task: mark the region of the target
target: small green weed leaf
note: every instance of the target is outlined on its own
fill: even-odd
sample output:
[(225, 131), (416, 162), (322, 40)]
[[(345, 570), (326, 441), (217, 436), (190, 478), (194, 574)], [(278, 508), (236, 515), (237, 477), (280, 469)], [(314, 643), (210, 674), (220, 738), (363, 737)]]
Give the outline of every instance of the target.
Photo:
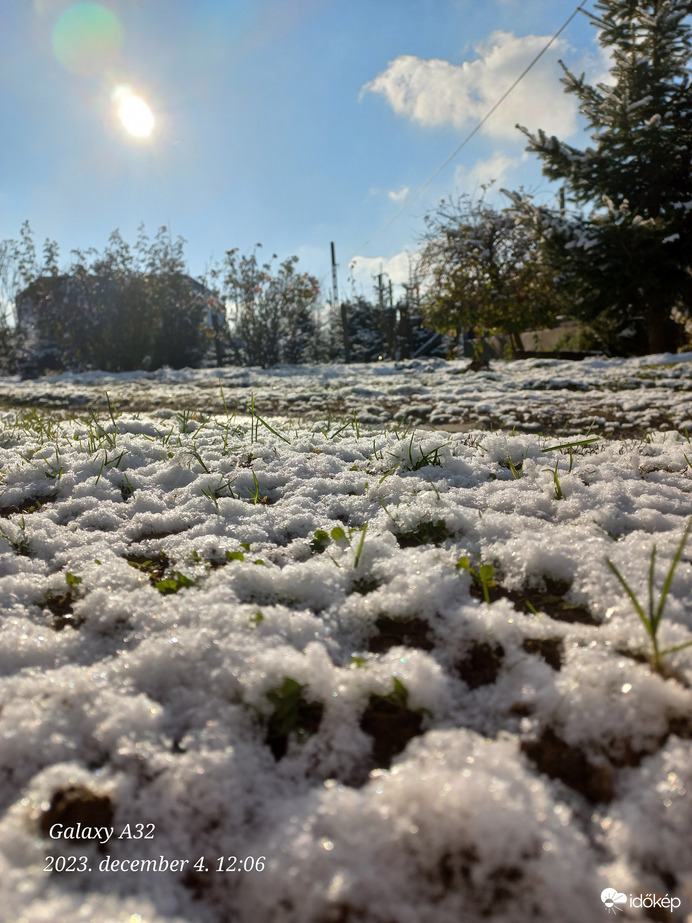
[(405, 532), (396, 533), (397, 541), (400, 547), (416, 547), (430, 544), (437, 545), (441, 544), (453, 534), (447, 528), (445, 520), (439, 519), (437, 520), (421, 521), (415, 529)]
[(283, 758), (288, 750), (288, 735), (292, 735), (302, 743), (319, 730), (324, 708), (322, 704), (307, 702), (303, 695), (305, 687), (290, 677), (285, 677), (281, 685), (268, 692), (267, 696), (274, 709), (267, 722), (267, 732), (265, 740), (277, 761)]
[(183, 588), (194, 586), (195, 581), (189, 578), (181, 572), (174, 571), (170, 577), (156, 582), (155, 586), (158, 591), (164, 595), (176, 593)]
[(236, 551), (226, 551), (225, 558), (227, 562), (236, 561), (244, 561), (245, 557), (244, 552)]
[(72, 588), (78, 586), (82, 581), (82, 577), (73, 574), (67, 571), (66, 576), (66, 582), (68, 586)]
[(330, 534), (333, 541), (338, 542), (344, 540), (348, 541), (346, 534), (343, 528), (337, 526), (332, 529)]
[(313, 554), (319, 554), (323, 553), (330, 540), (329, 534), (325, 530), (319, 529), (314, 531), (314, 537), (310, 543), (310, 547)]
[(161, 580), (156, 582), (155, 586), (158, 591), (164, 595), (177, 593), (180, 588), (177, 582), (173, 578)]
[(394, 689), (392, 693), (380, 697), (391, 704), (403, 708), (407, 708), (408, 699), (409, 693), (405, 686), (397, 677), (393, 677), (393, 681)]
[(302, 693), (302, 690), (306, 687), (290, 677), (285, 677), (281, 685), (267, 692), (266, 696), (275, 708), (275, 713), (278, 717), (282, 717), (294, 707)]
[(266, 696), (274, 707), (273, 713), (268, 720), (268, 737), (273, 738), (284, 737), (293, 732), (301, 730), (301, 706), (303, 702), (303, 691), (306, 687), (290, 677), (286, 677), (281, 685), (269, 691)]
[(475, 584), (481, 588), (486, 603), (490, 603), (489, 589), (495, 586), (494, 575), (494, 566), (491, 564), (479, 564), (478, 570), (473, 568), (468, 557), (461, 557), (456, 564), (456, 568), (468, 572)]
[(491, 564), (481, 564), (479, 570), (479, 577), (480, 581), (490, 587), (495, 586), (495, 583), (493, 579), (494, 571), (494, 566)]

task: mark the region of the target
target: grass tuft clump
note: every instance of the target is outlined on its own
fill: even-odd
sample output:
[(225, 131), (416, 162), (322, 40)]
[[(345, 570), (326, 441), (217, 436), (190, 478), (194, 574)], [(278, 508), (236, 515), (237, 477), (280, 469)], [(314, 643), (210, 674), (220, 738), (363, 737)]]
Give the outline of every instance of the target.
[[(367, 522), (358, 528), (349, 528), (348, 533), (340, 526), (334, 527), (329, 533), (325, 530), (319, 529), (314, 532), (313, 538), (310, 542), (310, 547), (312, 555), (324, 553), (330, 542), (339, 543), (350, 546), (353, 535), (359, 533), (360, 537), (355, 553), (353, 565), (354, 569), (358, 567), (368, 526)], [(328, 555), (335, 564), (340, 567), (335, 560)]]
[(646, 611), (618, 568), (610, 559), (606, 558), (607, 564), (629, 597), (651, 641), (650, 663), (653, 670), (658, 673), (664, 673), (663, 658), (667, 655), (692, 646), (692, 641), (661, 650), (658, 641), (658, 633), (663, 616), (667, 598), (675, 572), (692, 528), (692, 518), (690, 518), (672, 560), (662, 588), (657, 607), (654, 601), (654, 585), (656, 550), (656, 544), (653, 545), (650, 557), (648, 580), (648, 611)]
[(75, 618), (73, 614), (73, 606), (78, 593), (78, 588), (82, 581), (82, 577), (69, 572), (65, 574), (66, 591), (49, 591), (44, 595), (43, 608), (49, 611), (54, 616), (51, 626), (55, 631), (61, 631), (66, 627), (78, 628), (84, 620)]

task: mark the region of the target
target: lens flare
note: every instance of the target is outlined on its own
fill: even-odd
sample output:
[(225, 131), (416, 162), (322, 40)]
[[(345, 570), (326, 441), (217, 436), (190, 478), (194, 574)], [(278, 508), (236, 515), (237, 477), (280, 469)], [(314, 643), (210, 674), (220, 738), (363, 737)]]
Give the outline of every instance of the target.
[(117, 15), (99, 3), (81, 2), (70, 7), (60, 15), (53, 30), (52, 37), (53, 50), (58, 61), (70, 72), (82, 76), (89, 76), (101, 72), (116, 61), (121, 51), (124, 37), (124, 29)]
[(116, 106), (117, 114), (124, 128), (130, 135), (140, 138), (146, 138), (150, 136), (154, 128), (155, 120), (151, 109), (145, 100), (134, 92), (129, 86), (119, 86), (113, 93), (113, 100)]

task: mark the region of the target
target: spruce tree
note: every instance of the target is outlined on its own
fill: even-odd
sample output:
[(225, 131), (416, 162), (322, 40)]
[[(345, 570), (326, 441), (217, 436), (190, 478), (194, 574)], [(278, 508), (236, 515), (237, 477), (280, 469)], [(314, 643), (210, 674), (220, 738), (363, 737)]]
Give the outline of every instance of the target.
[(512, 194), (516, 207), (533, 220), (563, 285), (569, 291), (577, 316), (599, 328), (610, 328), (617, 352), (672, 352), (683, 342), (681, 325), (692, 318), (692, 258), (690, 250), (692, 223), (692, 93), (689, 64), (692, 53), (690, 22), (692, 0), (599, 0), (589, 17), (599, 31), (599, 42), (611, 55), (610, 82), (591, 86), (563, 66), (565, 91), (575, 95), (591, 130), (593, 145), (581, 150), (539, 131), (535, 136), (522, 127), (529, 140), (528, 150), (542, 158), (544, 175), (563, 183), (572, 210), (537, 207), (525, 196)]

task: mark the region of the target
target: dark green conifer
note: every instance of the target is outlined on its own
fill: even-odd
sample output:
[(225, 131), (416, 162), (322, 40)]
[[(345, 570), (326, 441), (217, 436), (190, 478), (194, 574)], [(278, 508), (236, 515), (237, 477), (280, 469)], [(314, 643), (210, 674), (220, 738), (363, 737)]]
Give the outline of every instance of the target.
[(610, 347), (619, 352), (673, 352), (684, 340), (682, 325), (692, 319), (692, 117), (690, 0), (600, 0), (589, 15), (611, 60), (609, 81), (592, 87), (563, 66), (565, 91), (575, 95), (590, 129), (592, 145), (580, 150), (540, 131), (535, 135), (522, 128), (529, 140), (529, 149), (543, 160), (543, 174), (564, 184), (570, 209), (535, 207), (529, 198), (514, 193), (515, 206), (533, 221), (537, 231), (547, 242), (548, 253), (563, 286), (569, 291), (577, 316), (610, 335)]

